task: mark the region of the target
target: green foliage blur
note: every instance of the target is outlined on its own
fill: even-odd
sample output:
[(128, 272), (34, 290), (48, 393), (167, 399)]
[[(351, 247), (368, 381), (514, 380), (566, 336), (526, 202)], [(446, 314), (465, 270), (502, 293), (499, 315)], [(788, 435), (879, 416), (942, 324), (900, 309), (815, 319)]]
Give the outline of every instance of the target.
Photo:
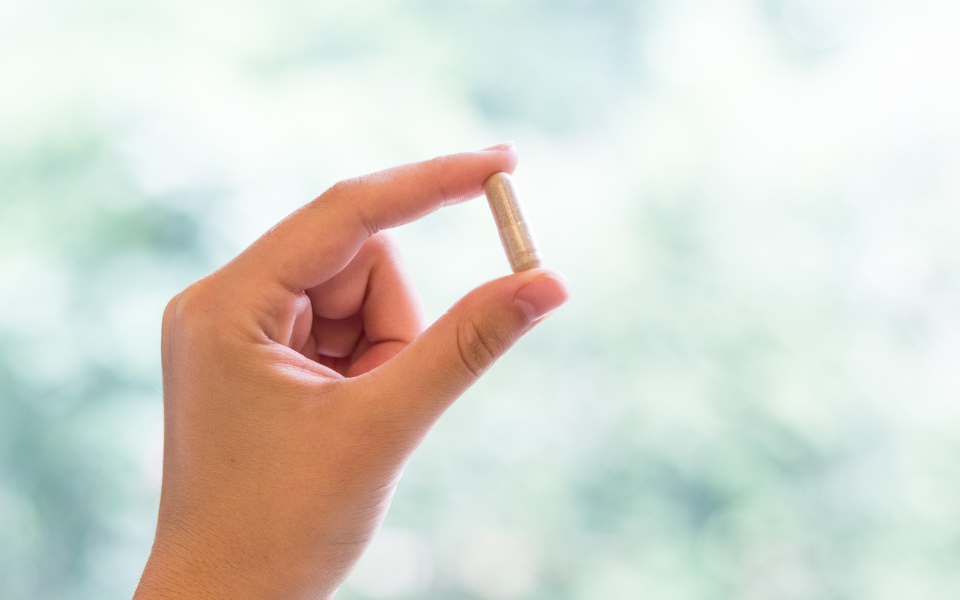
[[(960, 9), (946, 0), (695, 0), (237, 1), (233, 2), (0, 0), (0, 599), (97, 599), (130, 598), (150, 548), (159, 494), (162, 448), (159, 324), (163, 306), (177, 291), (227, 261), (280, 218), (342, 178), (444, 153), (516, 140), (522, 155), (516, 178), (548, 262), (570, 278), (574, 300), (527, 337), (449, 411), (408, 466), (383, 529), (338, 598), (506, 599), (944, 599), (960, 597), (960, 83)], [(509, 272), (483, 200), (443, 210), (395, 232), (433, 318), (477, 283)]]

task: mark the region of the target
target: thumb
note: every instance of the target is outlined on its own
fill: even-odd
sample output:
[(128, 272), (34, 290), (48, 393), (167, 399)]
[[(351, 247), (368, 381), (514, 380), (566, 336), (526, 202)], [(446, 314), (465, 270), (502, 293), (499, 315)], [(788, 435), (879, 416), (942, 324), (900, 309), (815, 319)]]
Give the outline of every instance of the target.
[(561, 275), (545, 269), (533, 269), (492, 281), (473, 290), (395, 357), (371, 373), (373, 385), (377, 387), (376, 397), (389, 399), (390, 407), (381, 405), (380, 410), (400, 411), (397, 417), (427, 427), (525, 333), (540, 320), (567, 301), (569, 294), (568, 284)]

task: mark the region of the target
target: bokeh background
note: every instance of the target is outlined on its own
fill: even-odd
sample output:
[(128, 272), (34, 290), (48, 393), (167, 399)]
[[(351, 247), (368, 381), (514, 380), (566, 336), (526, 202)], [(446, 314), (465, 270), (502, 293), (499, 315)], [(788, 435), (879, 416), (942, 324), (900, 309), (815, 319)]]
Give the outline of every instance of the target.
[[(342, 178), (448, 152), (516, 140), (522, 155), (516, 178), (549, 262), (572, 281), (573, 301), (526, 338), (445, 416), (408, 467), (383, 530), (338, 599), (954, 599), (960, 597), (960, 40), (960, 5), (950, 0), (352, 0), (116, 1), (0, 0), (0, 598), (120, 600), (131, 596), (151, 543), (161, 472), (160, 316), (169, 297), (223, 263), (284, 215)], [(509, 272), (483, 199), (441, 211), (396, 232), (432, 318), (478, 283)]]

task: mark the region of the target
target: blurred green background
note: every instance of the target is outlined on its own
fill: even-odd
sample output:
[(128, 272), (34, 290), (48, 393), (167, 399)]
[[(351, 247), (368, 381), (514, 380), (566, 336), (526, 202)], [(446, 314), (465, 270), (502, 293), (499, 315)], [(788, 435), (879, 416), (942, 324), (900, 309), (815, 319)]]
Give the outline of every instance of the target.
[[(342, 178), (444, 153), (516, 140), (522, 155), (516, 179), (549, 262), (572, 281), (572, 302), (527, 337), (445, 416), (408, 467), (383, 530), (338, 598), (352, 599), (954, 599), (960, 597), (960, 76), (960, 6), (948, 0), (567, 0), (141, 1), (0, 0), (0, 598), (120, 600), (131, 596), (151, 543), (159, 492), (162, 418), (158, 348), (161, 310), (170, 296), (235, 255), (282, 216)], [(482, 200), (444, 210), (396, 232), (432, 318), (480, 282), (509, 272), (490, 217)]]

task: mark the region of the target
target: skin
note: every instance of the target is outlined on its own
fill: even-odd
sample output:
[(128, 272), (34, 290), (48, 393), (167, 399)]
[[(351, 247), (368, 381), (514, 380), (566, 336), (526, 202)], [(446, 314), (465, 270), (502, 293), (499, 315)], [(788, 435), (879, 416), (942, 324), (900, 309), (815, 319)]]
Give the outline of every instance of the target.
[(156, 538), (134, 600), (191, 598), (268, 599), (332, 598), (381, 524), (407, 460), (442, 413), (522, 335), (568, 299), (564, 278), (543, 268), (511, 275), (477, 287), (427, 329), (419, 298), (406, 273), (397, 247), (382, 230), (418, 219), (442, 206), (476, 197), (491, 174), (515, 169), (518, 153), (511, 143), (481, 151), (456, 154), (340, 182), (273, 228), (223, 268), (190, 286), (171, 300), (164, 314), (162, 345), (165, 422), (163, 481)]

